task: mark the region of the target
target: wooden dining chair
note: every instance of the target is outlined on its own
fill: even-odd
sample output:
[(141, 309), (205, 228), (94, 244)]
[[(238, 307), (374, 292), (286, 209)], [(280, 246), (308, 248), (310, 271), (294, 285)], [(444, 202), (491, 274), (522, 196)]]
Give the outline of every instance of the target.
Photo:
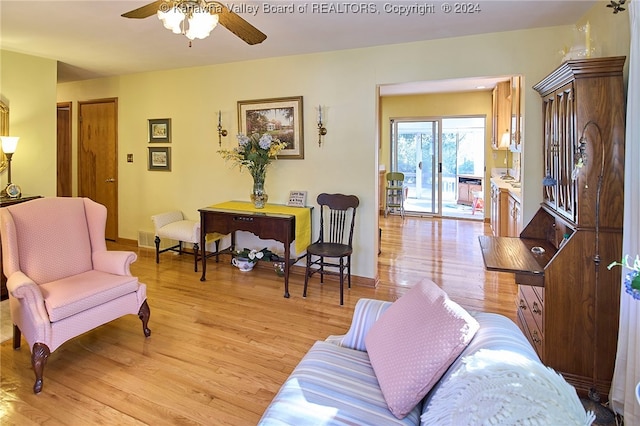
[(353, 250), (352, 241), (357, 207), (359, 206), (359, 199), (355, 195), (333, 194), (322, 193), (317, 198), (317, 202), (320, 206), (320, 227), (318, 240), (307, 248), (307, 259), (303, 297), (306, 297), (309, 278), (316, 272), (320, 272), (320, 282), (323, 283), (325, 274), (340, 276), (340, 306), (344, 301), (344, 271), (347, 271), (348, 286), (351, 287), (351, 257)]

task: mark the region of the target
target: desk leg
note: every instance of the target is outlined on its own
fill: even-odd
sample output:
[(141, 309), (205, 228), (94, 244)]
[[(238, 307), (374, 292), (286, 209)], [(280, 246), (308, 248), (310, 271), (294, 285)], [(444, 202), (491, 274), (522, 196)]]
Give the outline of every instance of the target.
[(291, 264), (290, 255), (290, 242), (284, 244), (285, 255), (284, 253), (285, 261), (284, 282), (285, 290), (284, 295), (285, 299), (290, 297), (288, 284), (289, 282), (290, 262)]
[[(206, 281), (206, 258), (207, 260), (206, 251), (206, 232), (205, 227), (201, 225), (201, 234), (200, 238), (201, 244), (200, 244), (202, 256), (202, 275), (200, 281)], [(201, 224), (206, 223), (203, 216), (201, 213)]]

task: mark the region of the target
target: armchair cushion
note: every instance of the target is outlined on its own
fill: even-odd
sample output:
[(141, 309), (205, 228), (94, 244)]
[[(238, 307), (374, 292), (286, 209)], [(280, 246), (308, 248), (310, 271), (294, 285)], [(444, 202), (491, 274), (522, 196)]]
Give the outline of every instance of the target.
[[(47, 214), (43, 215), (41, 211), (30, 202), (8, 207), (10, 211), (16, 213), (11, 215), (16, 231), (18, 257), (20, 261), (18, 268), (38, 284), (49, 282), (68, 276), (92, 270), (92, 249), (83, 198), (72, 198), (60, 203), (58, 199), (44, 199), (38, 200), (38, 205), (47, 204)], [(8, 274), (15, 272), (9, 269)]]
[(163, 227), (156, 229), (156, 235), (164, 238), (168, 238), (173, 240), (194, 243), (199, 243), (200, 239), (200, 224), (198, 221), (186, 220), (180, 220), (164, 225)]
[[(115, 275), (99, 271), (90, 271), (40, 285), (41, 290), (50, 321), (55, 322), (74, 315), (85, 310), (105, 303), (127, 294), (136, 292), (139, 285), (137, 277)], [(86, 284), (90, 282), (90, 287)]]

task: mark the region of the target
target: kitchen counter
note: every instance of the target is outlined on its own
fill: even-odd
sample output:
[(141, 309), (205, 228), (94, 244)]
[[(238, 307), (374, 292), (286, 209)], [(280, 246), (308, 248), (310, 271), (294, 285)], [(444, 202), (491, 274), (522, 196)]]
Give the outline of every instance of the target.
[(513, 180), (505, 180), (500, 178), (503, 175), (492, 173), (491, 182), (499, 188), (506, 190), (521, 202), (521, 197), (522, 191), (520, 182), (516, 182)]

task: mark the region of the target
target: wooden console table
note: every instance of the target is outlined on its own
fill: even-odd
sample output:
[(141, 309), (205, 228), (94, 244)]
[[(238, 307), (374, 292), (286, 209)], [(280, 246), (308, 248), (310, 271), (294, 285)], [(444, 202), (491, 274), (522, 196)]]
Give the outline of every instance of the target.
[[(2, 257), (1, 244), (0, 245), (0, 300), (4, 300), (8, 298), (8, 292), (6, 284), (7, 280), (4, 274), (3, 267), (3, 261)], [(8, 206), (21, 203), (35, 199), (42, 196), (23, 196), (19, 198), (0, 198), (0, 208), (8, 207)]]
[[(311, 242), (311, 213), (312, 207), (294, 207), (272, 204), (267, 204), (264, 209), (256, 209), (250, 202), (230, 201), (199, 209), (201, 217), (201, 247), (204, 254), (207, 233), (231, 234), (231, 244), (229, 251), (235, 250), (235, 231), (242, 231), (250, 232), (262, 239), (273, 239), (284, 244), (284, 263), (285, 267), (284, 276), (284, 298), (290, 298), (288, 287), (290, 266), (304, 256), (306, 249)], [(202, 274), (201, 281), (206, 281), (206, 263), (207, 255), (202, 255)], [(295, 240), (295, 258), (291, 258), (291, 245)]]

